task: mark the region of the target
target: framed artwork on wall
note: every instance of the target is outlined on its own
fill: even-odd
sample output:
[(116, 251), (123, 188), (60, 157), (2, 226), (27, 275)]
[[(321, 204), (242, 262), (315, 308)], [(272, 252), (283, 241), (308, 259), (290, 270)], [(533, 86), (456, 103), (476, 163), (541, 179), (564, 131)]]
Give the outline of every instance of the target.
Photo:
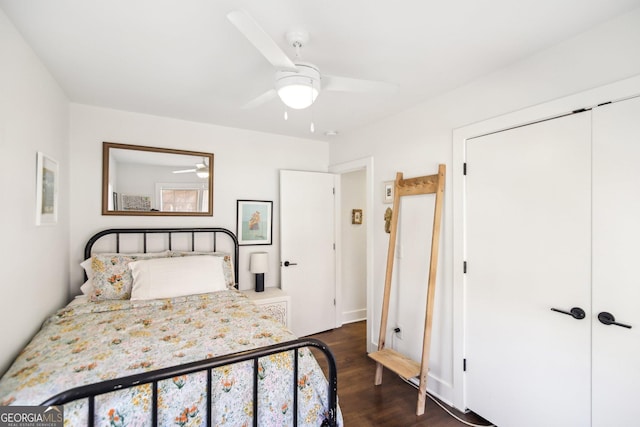
[(352, 209), (352, 224), (362, 224), (363, 214), (363, 213), (362, 209)]
[(272, 219), (273, 201), (247, 200), (237, 200), (237, 228), (236, 228), (239, 245), (272, 245)]
[(57, 223), (58, 209), (59, 170), (57, 161), (41, 152), (37, 152), (37, 159), (36, 190), (36, 225), (52, 225)]
[(389, 203), (393, 203), (394, 193), (394, 189), (395, 181), (385, 181), (384, 184), (384, 189), (383, 202), (387, 204)]

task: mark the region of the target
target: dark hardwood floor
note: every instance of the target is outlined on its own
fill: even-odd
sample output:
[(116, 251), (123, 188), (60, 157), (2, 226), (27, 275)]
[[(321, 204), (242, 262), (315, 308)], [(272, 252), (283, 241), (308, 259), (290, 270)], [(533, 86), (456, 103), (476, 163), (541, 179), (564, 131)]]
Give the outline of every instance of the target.
[[(383, 385), (374, 386), (375, 362), (368, 357), (366, 351), (366, 325), (364, 321), (345, 325), (340, 328), (311, 336), (320, 340), (329, 345), (336, 359), (338, 372), (338, 398), (345, 426), (400, 426), (459, 427), (465, 425), (452, 417), (428, 398), (424, 416), (416, 416), (417, 390), (386, 369), (383, 375)], [(471, 423), (486, 425), (490, 423), (474, 414), (465, 414), (450, 408), (457, 416)], [(317, 358), (322, 366), (323, 356), (318, 354)]]

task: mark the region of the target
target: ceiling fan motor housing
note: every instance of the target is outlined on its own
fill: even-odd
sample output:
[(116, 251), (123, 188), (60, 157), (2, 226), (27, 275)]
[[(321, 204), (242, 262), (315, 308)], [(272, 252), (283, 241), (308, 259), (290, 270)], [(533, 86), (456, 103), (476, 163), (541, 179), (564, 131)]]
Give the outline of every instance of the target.
[(308, 107), (314, 102), (321, 90), (321, 82), (319, 69), (313, 64), (300, 62), (295, 64), (299, 72), (285, 71), (277, 71), (275, 84), (276, 90), (279, 96), (284, 103), (291, 108), (296, 109), (303, 109)]

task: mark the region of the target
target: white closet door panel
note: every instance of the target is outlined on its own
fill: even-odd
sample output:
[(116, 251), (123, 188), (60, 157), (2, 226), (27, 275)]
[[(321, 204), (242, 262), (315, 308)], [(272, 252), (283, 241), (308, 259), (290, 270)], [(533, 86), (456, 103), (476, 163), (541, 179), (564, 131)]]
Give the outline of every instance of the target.
[[(594, 110), (593, 135), (594, 160), (593, 165), (593, 326), (593, 427), (638, 425), (638, 401), (640, 394), (640, 278), (638, 274), (640, 230), (640, 97), (599, 107)], [(631, 329), (613, 325), (604, 325), (596, 319), (601, 311), (613, 314), (617, 322), (632, 325)]]
[[(466, 259), (468, 263), (465, 292), (467, 297), (465, 351), (467, 361), (466, 388), (468, 407), (501, 427), (577, 426), (582, 427), (590, 425), (590, 342), (590, 113), (586, 112), (538, 123), (469, 140), (466, 147), (468, 170), (465, 186)], [(552, 306), (567, 311), (574, 307), (585, 309), (586, 318), (581, 320), (551, 310)]]

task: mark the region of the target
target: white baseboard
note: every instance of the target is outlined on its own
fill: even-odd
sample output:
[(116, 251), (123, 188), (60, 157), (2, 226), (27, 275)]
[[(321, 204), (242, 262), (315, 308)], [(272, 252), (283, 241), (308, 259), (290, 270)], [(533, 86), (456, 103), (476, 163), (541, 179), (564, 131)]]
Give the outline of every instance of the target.
[(366, 308), (354, 310), (342, 312), (342, 324), (354, 323), (359, 321), (366, 320), (367, 314)]
[[(427, 391), (431, 394), (436, 397), (443, 402), (452, 407), (453, 407), (453, 390), (450, 384), (428, 373), (427, 387)], [(408, 381), (412, 383), (417, 387), (419, 387), (419, 381), (418, 377), (414, 377)]]

